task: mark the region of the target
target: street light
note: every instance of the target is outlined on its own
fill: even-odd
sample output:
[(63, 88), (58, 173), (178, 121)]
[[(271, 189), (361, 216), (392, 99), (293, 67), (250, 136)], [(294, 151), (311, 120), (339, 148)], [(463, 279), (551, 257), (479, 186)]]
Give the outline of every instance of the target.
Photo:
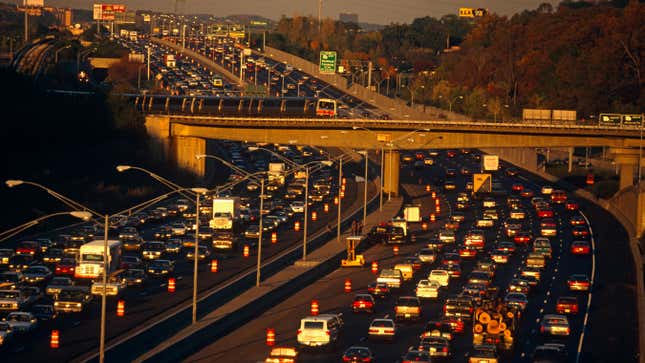
[(127, 165), (118, 165), (116, 168), (119, 173), (130, 169), (143, 171), (170, 188), (179, 193), (183, 191), (190, 191), (196, 194), (196, 210), (195, 233), (194, 259), (193, 284), (192, 318), (192, 324), (195, 324), (197, 320), (197, 302), (198, 268), (199, 252), (198, 245), (199, 247), (200, 203), (200, 196), (207, 193), (209, 189), (196, 187), (190, 188), (182, 187), (160, 176), (145, 169)]
[[(452, 107), (453, 103), (457, 101), (458, 99), (461, 100), (464, 98), (463, 95), (458, 95), (451, 100), (451, 99), (447, 99), (447, 101), (449, 104), (449, 112), (452, 112)], [(444, 97), (441, 95), (439, 95), (440, 100), (442, 98)]]
[(367, 197), (367, 190), (368, 168), (368, 151), (366, 150), (357, 151), (359, 155), (360, 154), (364, 156), (365, 164), (364, 185), (364, 193), (363, 214), (363, 218), (362, 225), (365, 226), (366, 224), (366, 219)]
[(308, 190), (310, 171), (310, 165), (319, 163), (330, 167), (334, 163), (328, 160), (318, 161), (314, 161), (304, 164), (299, 164), (269, 149), (260, 147), (248, 147), (249, 151), (263, 150), (268, 152), (282, 160), (290, 165), (294, 171), (305, 169), (305, 190), (303, 212), (304, 217), (303, 228), (303, 261), (306, 261), (307, 253), (308, 222)]
[(2, 232), (0, 232), (0, 242), (8, 239), (25, 230), (38, 224), (42, 221), (56, 216), (65, 215), (70, 215), (77, 218), (87, 221), (91, 219), (92, 215), (90, 212), (84, 211), (71, 211), (69, 212), (59, 212), (46, 215), (42, 216), (30, 221)]

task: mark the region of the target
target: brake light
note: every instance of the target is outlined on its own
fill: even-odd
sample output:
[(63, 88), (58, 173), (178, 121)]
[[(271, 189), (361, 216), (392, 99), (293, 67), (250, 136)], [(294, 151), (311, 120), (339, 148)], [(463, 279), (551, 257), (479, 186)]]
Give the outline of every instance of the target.
[(445, 353), (448, 353), (448, 347), (443, 347), (442, 351)]
[(369, 332), (372, 333), (378, 333), (379, 330), (376, 328), (369, 328)]
[(568, 326), (566, 329), (566, 333), (569, 334), (570, 334), (570, 329)]
[(331, 331), (327, 330), (325, 332), (327, 336), (330, 336), (330, 332)]
[(470, 313), (473, 313), (473, 307), (470, 307), (469, 310)]
[(545, 327), (543, 326), (540, 327), (540, 332), (543, 333), (545, 332)]
[(297, 335), (300, 335), (302, 332), (302, 330), (300, 329), (297, 330)]

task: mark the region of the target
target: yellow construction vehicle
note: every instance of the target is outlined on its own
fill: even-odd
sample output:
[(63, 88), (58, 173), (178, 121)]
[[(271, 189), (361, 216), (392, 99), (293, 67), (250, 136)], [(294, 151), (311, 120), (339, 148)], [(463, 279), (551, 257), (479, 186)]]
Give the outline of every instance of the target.
[(364, 266), (365, 262), (364, 255), (356, 255), (356, 249), (360, 243), (363, 239), (363, 236), (349, 236), (346, 238), (347, 244), (347, 259), (340, 260), (343, 267), (360, 267)]

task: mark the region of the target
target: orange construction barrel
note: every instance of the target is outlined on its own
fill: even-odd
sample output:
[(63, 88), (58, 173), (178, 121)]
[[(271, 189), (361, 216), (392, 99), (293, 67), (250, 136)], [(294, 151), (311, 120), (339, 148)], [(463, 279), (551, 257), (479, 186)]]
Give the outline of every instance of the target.
[(324, 211), (325, 213), (329, 212), (329, 205), (330, 204), (326, 203), (324, 205)]
[(248, 245), (244, 245), (243, 250), (243, 257), (249, 257), (249, 247)]
[(300, 222), (298, 221), (297, 220), (294, 224), (294, 229), (295, 231), (299, 231), (300, 229)]
[(312, 300), (311, 303), (311, 315), (313, 316), (317, 316), (319, 313), (319, 304), (317, 300)]
[(269, 346), (274, 346), (275, 344), (275, 330), (272, 328), (267, 328), (266, 333), (266, 345)]
[(218, 272), (218, 261), (217, 259), (213, 259), (211, 262), (211, 272), (215, 273)]
[(272, 232), (271, 237), (271, 242), (275, 244), (276, 242), (277, 244), (277, 232), (273, 231), (275, 232)]
[(373, 261), (371, 265), (371, 271), (373, 274), (377, 274), (378, 272), (378, 263), (377, 261)]
[(50, 338), (50, 348), (55, 349), (59, 348), (59, 331), (57, 330), (52, 330)]
[(394, 255), (398, 255), (399, 251), (399, 246), (395, 245), (394, 247), (393, 245), (393, 253)]
[(176, 289), (176, 283), (175, 278), (172, 277), (168, 279), (168, 292), (170, 293), (174, 293)]
[(344, 285), (344, 292), (346, 293), (350, 293), (352, 290), (352, 286), (351, 281), (349, 278), (345, 280)]
[(124, 316), (125, 312), (125, 304), (124, 300), (119, 299), (117, 303), (117, 310), (116, 312), (117, 316), (122, 317)]
[(311, 217), (312, 221), (316, 221), (317, 219), (317, 213), (316, 211), (312, 211)]

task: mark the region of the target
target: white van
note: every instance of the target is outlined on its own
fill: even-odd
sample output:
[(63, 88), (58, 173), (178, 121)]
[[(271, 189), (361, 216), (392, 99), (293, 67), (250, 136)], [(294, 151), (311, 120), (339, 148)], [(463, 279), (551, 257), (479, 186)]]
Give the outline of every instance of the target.
[(297, 334), (297, 342), (302, 345), (313, 347), (325, 346), (336, 343), (338, 340), (343, 323), (341, 314), (322, 314), (317, 316), (311, 316), (301, 319), (299, 328)]
[(428, 280), (431, 281), (436, 281), (443, 287), (447, 287), (449, 284), (450, 275), (449, 275), (448, 271), (440, 269), (434, 269), (436, 270), (432, 270), (428, 276)]

